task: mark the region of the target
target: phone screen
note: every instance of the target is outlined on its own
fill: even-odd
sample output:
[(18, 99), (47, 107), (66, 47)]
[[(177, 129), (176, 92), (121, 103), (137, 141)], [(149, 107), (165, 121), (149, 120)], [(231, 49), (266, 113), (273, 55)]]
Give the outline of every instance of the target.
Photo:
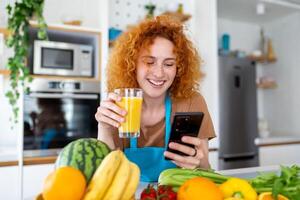
[[(184, 136), (188, 136), (197, 137), (199, 132), (204, 115), (204, 113), (202, 112), (178, 112), (180, 113), (175, 113), (174, 119), (171, 130), (170, 137), (168, 143), (167, 151), (168, 151), (181, 155), (187, 155), (179, 151), (175, 150), (169, 148), (169, 144), (170, 142), (174, 142), (186, 145), (191, 147), (195, 146), (190, 144), (184, 143), (180, 139)], [(165, 157), (166, 161), (170, 159)]]

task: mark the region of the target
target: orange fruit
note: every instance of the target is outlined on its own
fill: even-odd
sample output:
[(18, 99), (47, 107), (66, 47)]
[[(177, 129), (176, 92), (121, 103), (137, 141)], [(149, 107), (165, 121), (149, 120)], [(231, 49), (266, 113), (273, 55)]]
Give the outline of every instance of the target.
[(81, 171), (72, 167), (66, 166), (65, 167), (61, 167), (50, 173), (45, 180), (42, 194), (44, 200), (79, 200), (83, 197), (86, 187), (86, 181), (84, 176)]
[[(266, 192), (259, 194), (258, 199), (259, 200), (274, 200), (273, 196), (272, 198), (272, 193), (270, 192)], [(280, 194), (278, 196), (278, 200), (289, 200), (288, 198)]]
[(223, 195), (221, 191), (217, 186), (215, 183), (208, 179), (201, 177), (197, 177), (187, 180), (179, 189), (177, 195), (177, 199), (180, 200), (201, 200), (199, 199), (208, 200), (223, 200)]

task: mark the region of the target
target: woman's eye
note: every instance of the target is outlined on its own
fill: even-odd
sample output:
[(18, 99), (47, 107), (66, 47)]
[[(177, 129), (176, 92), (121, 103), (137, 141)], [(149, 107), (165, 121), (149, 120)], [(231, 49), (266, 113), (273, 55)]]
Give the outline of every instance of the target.
[(174, 66), (174, 63), (165, 63), (164, 65), (168, 67), (170, 67)]

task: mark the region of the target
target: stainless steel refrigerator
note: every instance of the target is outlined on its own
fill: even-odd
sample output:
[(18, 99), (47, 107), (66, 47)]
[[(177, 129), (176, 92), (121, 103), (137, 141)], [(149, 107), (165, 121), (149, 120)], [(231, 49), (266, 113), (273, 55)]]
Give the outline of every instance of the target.
[(228, 169), (248, 167), (258, 166), (258, 150), (254, 140), (258, 136), (257, 119), (257, 106), (256, 83), (256, 70), (255, 63), (245, 58), (238, 58), (221, 56), (219, 59), (219, 84), (220, 92), (219, 96), (220, 116), (219, 151), (219, 169)]

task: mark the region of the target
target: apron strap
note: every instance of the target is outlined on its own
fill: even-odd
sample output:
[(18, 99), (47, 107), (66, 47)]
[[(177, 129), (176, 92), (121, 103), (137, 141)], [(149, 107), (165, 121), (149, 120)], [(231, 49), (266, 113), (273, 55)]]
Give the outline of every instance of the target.
[[(165, 148), (167, 148), (168, 143), (170, 135), (171, 129), (171, 118), (172, 106), (171, 99), (167, 93), (165, 100)], [(137, 148), (137, 138), (130, 138), (130, 148)]]
[(170, 137), (171, 127), (171, 118), (172, 106), (171, 99), (168, 94), (165, 100), (165, 107), (166, 111), (165, 109), (166, 114), (165, 119), (165, 148), (167, 148), (168, 142)]

